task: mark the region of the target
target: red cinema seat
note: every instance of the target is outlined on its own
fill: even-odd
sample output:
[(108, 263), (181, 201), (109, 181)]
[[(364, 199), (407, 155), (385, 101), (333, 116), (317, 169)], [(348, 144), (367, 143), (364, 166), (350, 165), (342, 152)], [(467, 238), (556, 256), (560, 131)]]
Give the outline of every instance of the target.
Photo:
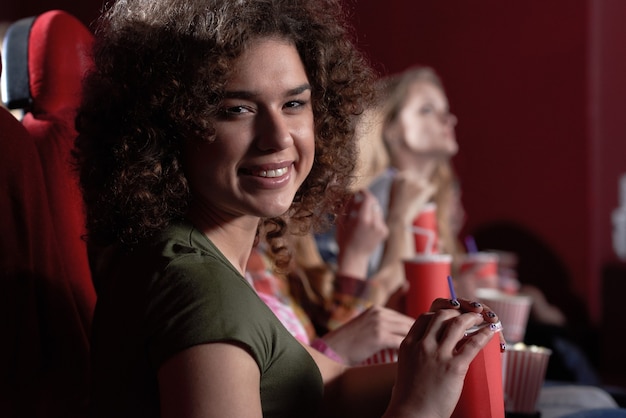
[(61, 267), (55, 258), (58, 254), (56, 247), (54, 231), (43, 173), (35, 143), (26, 130), (6, 109), (0, 107), (0, 328), (3, 332), (0, 347), (0, 417), (36, 416), (36, 403), (50, 375), (46, 371), (49, 358), (45, 353), (47, 328), (46, 309), (40, 296), (49, 294), (49, 280)]
[[(89, 381), (89, 336), (96, 297), (89, 266), (87, 247), (83, 237), (85, 233), (83, 205), (76, 174), (72, 165), (71, 154), (75, 138), (74, 119), (80, 96), (82, 79), (91, 64), (90, 53), (94, 35), (78, 20), (63, 11), (54, 10), (16, 22), (8, 30), (4, 41), (3, 100), (10, 108), (23, 108), (25, 113), (22, 122), (34, 143), (43, 177), (51, 230), (45, 232), (53, 242), (53, 248), (37, 261), (51, 267), (45, 270), (38, 289), (36, 304), (37, 325), (41, 333), (39, 358), (40, 366), (31, 383), (36, 387), (32, 394), (29, 414), (20, 413), (16, 416), (51, 417), (70, 417), (85, 416)], [(11, 158), (4, 153), (2, 158)]]

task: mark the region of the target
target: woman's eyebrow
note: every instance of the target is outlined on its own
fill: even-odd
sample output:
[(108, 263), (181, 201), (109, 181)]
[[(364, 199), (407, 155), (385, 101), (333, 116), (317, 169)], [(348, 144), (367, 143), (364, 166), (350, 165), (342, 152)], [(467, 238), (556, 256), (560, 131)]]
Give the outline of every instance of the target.
[[(232, 91), (226, 91), (224, 94), (224, 98), (247, 99), (251, 99), (258, 96), (260, 94), (257, 92), (245, 90), (234, 90)], [(286, 97), (297, 95), (312, 89), (310, 84), (306, 83), (286, 91), (285, 96)]]
[(307, 90), (312, 90), (310, 84), (306, 83), (307, 84), (303, 84), (293, 89), (289, 90), (287, 96), (291, 96), (300, 94), (306, 91)]

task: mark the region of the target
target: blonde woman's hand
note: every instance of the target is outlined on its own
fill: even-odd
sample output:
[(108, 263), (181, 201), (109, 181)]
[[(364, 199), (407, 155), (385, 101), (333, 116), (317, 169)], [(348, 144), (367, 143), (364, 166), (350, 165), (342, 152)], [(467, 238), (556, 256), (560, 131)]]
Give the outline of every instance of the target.
[(410, 226), (415, 218), (420, 212), (424, 206), (432, 197), (436, 191), (436, 186), (426, 178), (418, 177), (411, 173), (402, 171), (396, 174), (393, 181), (390, 196), (389, 209), (387, 217), (388, 224), (397, 221), (406, 226)]
[(435, 186), (423, 178), (419, 178), (407, 172), (398, 172), (394, 178), (390, 195), (389, 208), (386, 220), (389, 232), (379, 269), (372, 279), (376, 281), (382, 290), (379, 299), (393, 307), (394, 301), (389, 299), (398, 294), (407, 286), (404, 270), (403, 259), (409, 258), (415, 254), (415, 248), (413, 234), (411, 227), (414, 219), (432, 197), (435, 191)]
[(337, 220), (337, 240), (339, 248), (338, 263), (338, 273), (359, 278), (366, 278), (367, 273), (368, 261), (372, 253), (388, 236), (388, 230), (380, 204), (374, 195), (367, 190), (361, 190), (353, 195), (342, 214)]

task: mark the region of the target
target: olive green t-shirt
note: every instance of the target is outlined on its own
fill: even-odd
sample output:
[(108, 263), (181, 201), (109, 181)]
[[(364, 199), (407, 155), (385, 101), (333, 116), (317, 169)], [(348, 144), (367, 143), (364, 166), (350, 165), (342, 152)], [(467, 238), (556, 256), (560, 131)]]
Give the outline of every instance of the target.
[(188, 223), (182, 222), (170, 227), (148, 246), (125, 253), (119, 252), (107, 257), (99, 284), (92, 336), (93, 382), (92, 413), (98, 417), (159, 417), (158, 368), (173, 354), (197, 344), (216, 342), (231, 342), (247, 349), (258, 365), (261, 374), (260, 389), (263, 417), (300, 417), (315, 416), (321, 401), (323, 386), (319, 371), (310, 355), (290, 334), (257, 295), (252, 287), (233, 267), (207, 237)]

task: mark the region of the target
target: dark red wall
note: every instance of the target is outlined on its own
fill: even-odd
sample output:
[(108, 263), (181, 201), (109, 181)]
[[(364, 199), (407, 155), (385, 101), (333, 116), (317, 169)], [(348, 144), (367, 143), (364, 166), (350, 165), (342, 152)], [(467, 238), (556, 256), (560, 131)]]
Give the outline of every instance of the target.
[[(610, 213), (617, 204), (617, 185), (619, 173), (626, 172), (626, 127), (622, 114), (626, 113), (626, 62), (623, 46), (626, 39), (626, 2), (619, 0), (534, 0), (521, 2), (446, 0), (431, 1), (397, 0), (386, 2), (378, 0), (346, 0), (352, 9), (359, 43), (382, 73), (395, 72), (417, 63), (432, 65), (442, 76), (450, 98), (452, 110), (459, 118), (458, 135), (462, 153), (454, 160), (462, 182), (464, 203), (468, 214), (467, 232), (471, 232), (496, 221), (509, 221), (520, 225), (538, 236), (563, 260), (572, 279), (571, 289), (583, 298), (594, 319), (598, 320), (602, 309), (600, 274), (602, 265), (612, 259)], [(88, 24), (97, 17), (102, 0), (33, 0), (29, 1), (5, 1), (0, 11), (0, 20), (13, 20), (54, 8), (66, 9)], [(550, 277), (533, 279), (549, 281)]]

